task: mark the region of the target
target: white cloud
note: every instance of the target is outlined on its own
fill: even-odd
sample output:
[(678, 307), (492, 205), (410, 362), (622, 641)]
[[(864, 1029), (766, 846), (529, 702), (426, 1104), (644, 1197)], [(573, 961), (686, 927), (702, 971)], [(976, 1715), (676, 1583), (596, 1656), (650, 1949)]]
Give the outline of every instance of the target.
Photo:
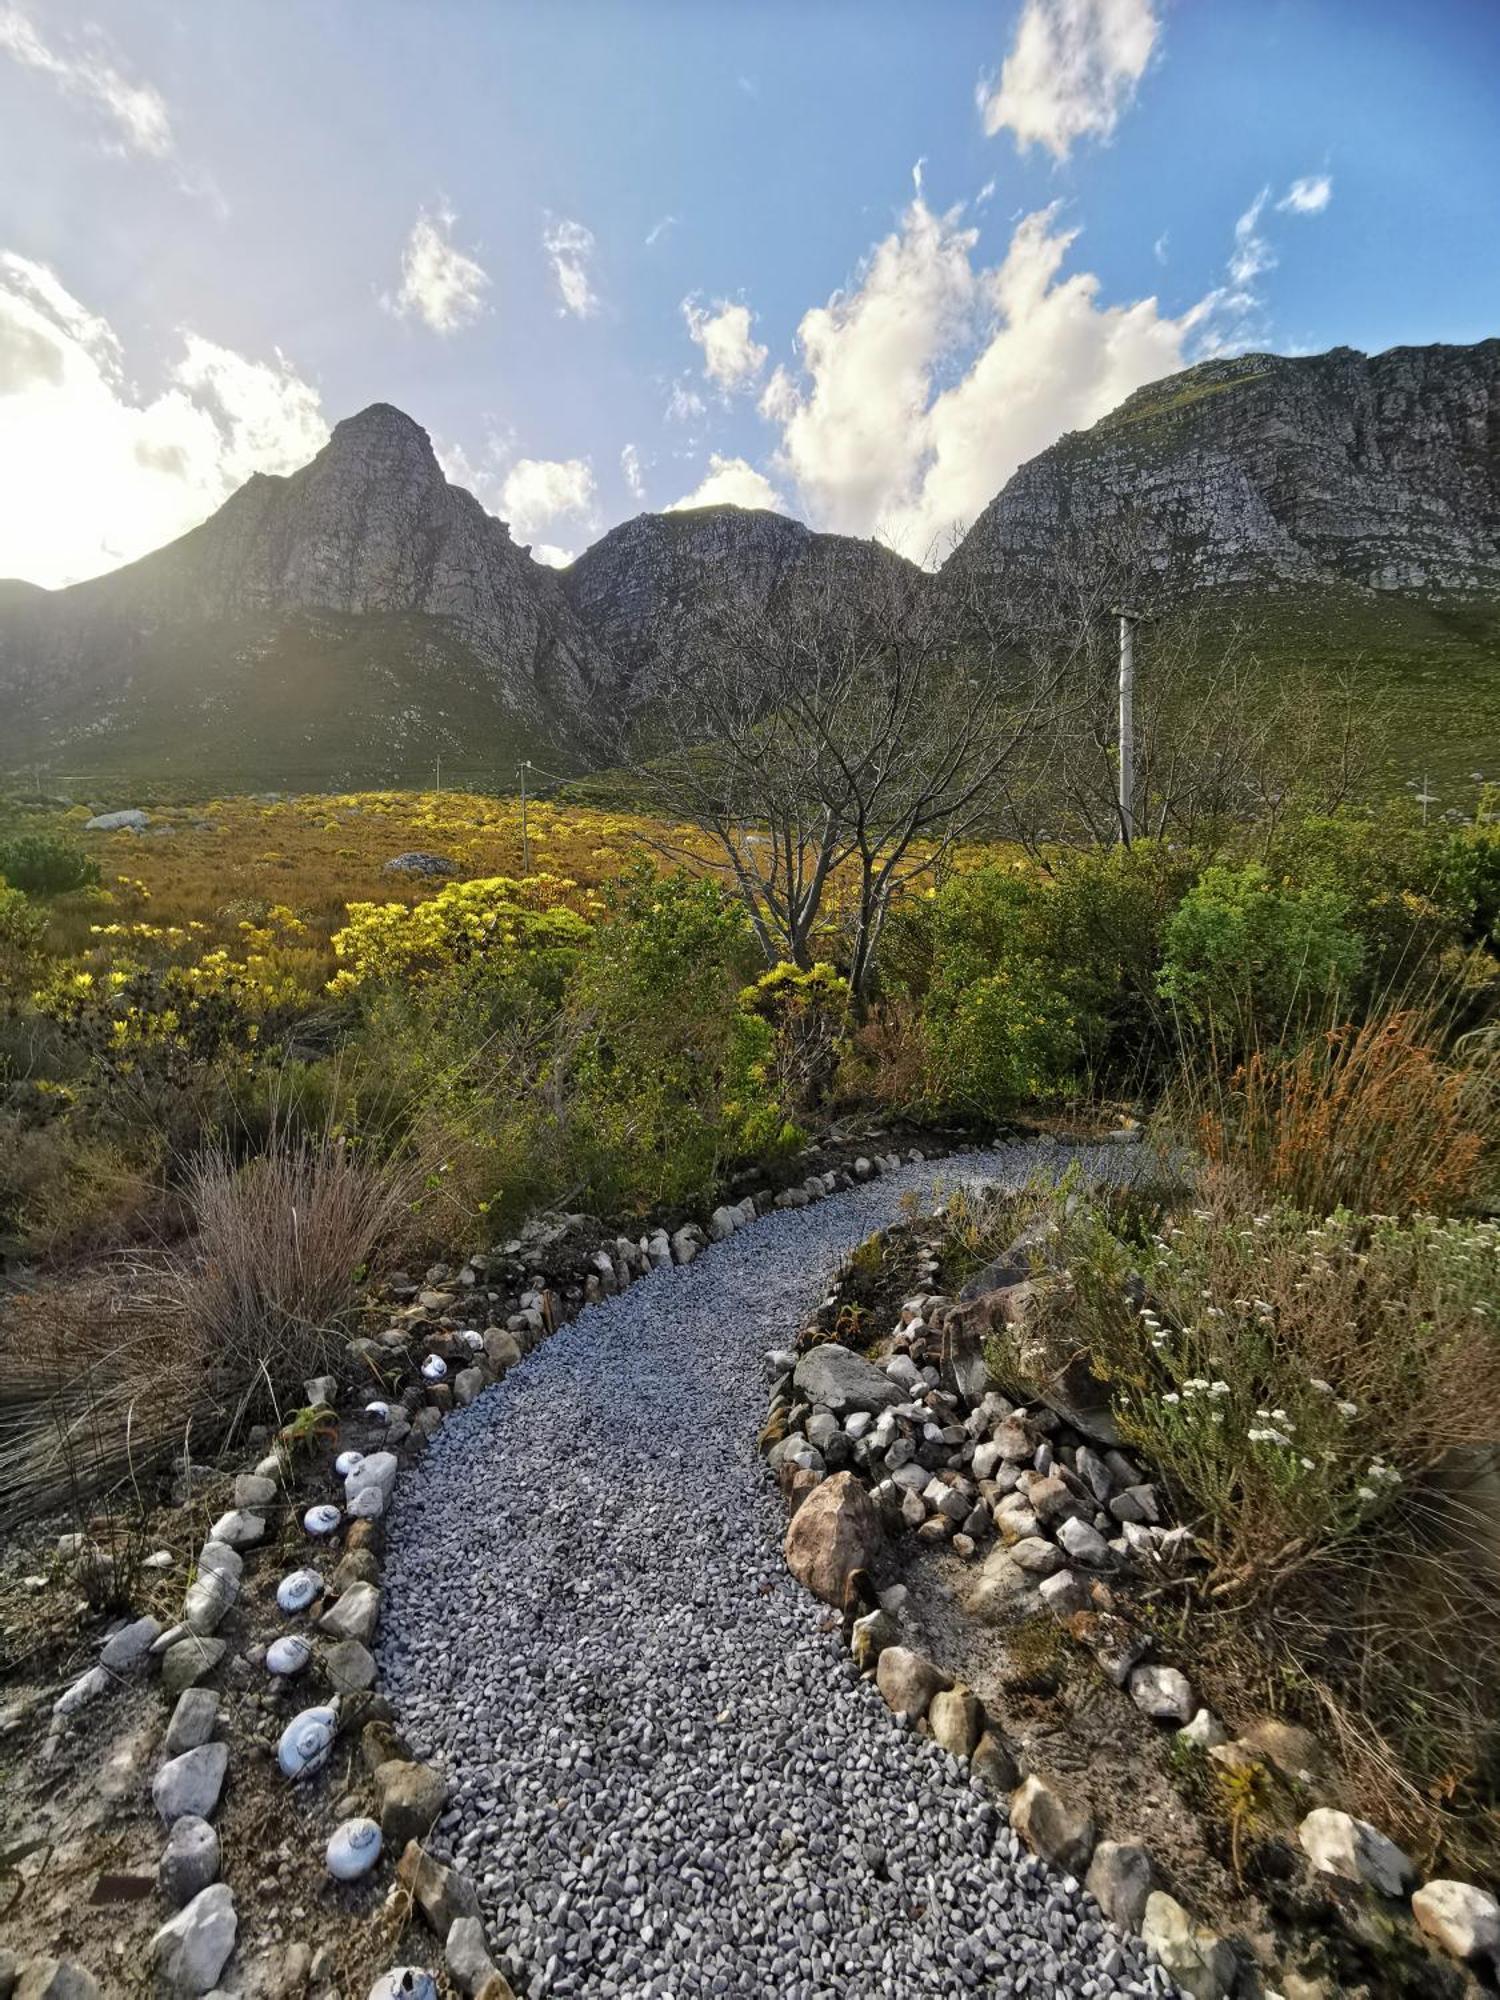
[(622, 471), (631, 495), (638, 500), (644, 500), (646, 492), (645, 481), (640, 452), (634, 442), (629, 442), (623, 448), (620, 455)]
[(0, 573), (54, 587), (100, 573), (148, 552), (198, 524), (253, 472), (289, 473), (312, 457), (328, 436), (317, 393), (282, 356), (259, 362), (188, 331), (161, 393), (145, 400), (131, 386), (120, 341), (110, 326), (69, 293), (52, 270), (13, 253), (0, 253), (0, 465)]
[(680, 381), (674, 384), (665, 412), (668, 421), (682, 423), (692, 422), (704, 415), (706, 407), (703, 397), (685, 382)]
[(711, 453), (709, 471), (695, 489), (669, 505), (665, 512), (727, 504), (748, 509), (767, 509), (787, 513), (786, 502), (765, 475), (742, 458)]
[(645, 246), (649, 248), (654, 246), (669, 230), (679, 225), (680, 219), (675, 214), (667, 213), (660, 217), (653, 225), (644, 238)]
[(1331, 201), (1333, 184), (1329, 174), (1297, 178), (1276, 206), (1281, 211), (1303, 214), (1316, 214), (1326, 209)]
[(490, 279), (478, 261), (455, 246), (450, 235), (457, 217), (445, 207), (434, 214), (420, 212), (407, 241), (402, 260), (402, 281), (392, 309), (400, 316), (415, 316), (440, 336), (450, 334), (473, 322), (482, 313)]
[(530, 551), (533, 559), (549, 567), (559, 568), (569, 566), (576, 558), (576, 552), (554, 544), (540, 543), (534, 545)]
[(1262, 188), (1247, 210), (1237, 219), (1234, 231), (1234, 245), (1228, 267), (1231, 284), (1241, 288), (1250, 288), (1260, 275), (1276, 266), (1275, 254), (1260, 228), (1261, 220), (1269, 194), (1269, 188)]
[(524, 458), (514, 464), (505, 477), (500, 494), (502, 512), (521, 539), (528, 539), (557, 518), (565, 516), (586, 516), (592, 508), (596, 491), (593, 471), (587, 460), (552, 461)]
[(550, 223), (544, 231), (543, 244), (548, 254), (561, 299), (560, 315), (587, 318), (598, 312), (599, 301), (591, 282), (588, 265), (595, 246), (594, 236), (588, 228), (575, 221), (561, 219)]
[(727, 394), (749, 389), (766, 362), (768, 348), (754, 341), (751, 334), (752, 314), (746, 305), (719, 300), (711, 311), (701, 306), (691, 296), (681, 302), (690, 337), (702, 349), (704, 376)]
[(801, 371), (777, 370), (761, 399), (761, 411), (782, 430), (777, 463), (795, 481), (809, 516), (817, 525), (864, 536), (877, 532), (918, 560), (935, 553), (985, 506), (1019, 464), (1070, 430), (1095, 422), (1137, 387), (1185, 365), (1184, 345), (1207, 311), (1203, 304), (1174, 319), (1151, 297), (1116, 306), (1101, 303), (1097, 276), (1062, 269), (1076, 233), (1060, 228), (1055, 207), (1023, 217), (1001, 265), (976, 266), (977, 231), (962, 226), (959, 211), (937, 215), (919, 198), (909, 206), (898, 229), (875, 248), (853, 287), (805, 314), (798, 331)]
[(118, 144), (128, 151), (164, 158), (173, 151), (174, 141), (167, 109), (161, 95), (150, 85), (131, 81), (116, 66), (98, 30), (90, 30), (86, 41), (64, 50), (54, 47), (42, 38), (32, 21), (18, 6), (0, 6), (0, 52), (24, 67), (51, 78), (62, 92), (91, 104), (113, 125)]
[(984, 127), (990, 137), (1009, 127), (1021, 151), (1040, 143), (1059, 160), (1065, 159), (1076, 141), (1084, 137), (1109, 138), (1147, 66), (1161, 28), (1151, 0), (1026, 0), (1014, 41), (997, 78), (982, 78), (975, 92)]

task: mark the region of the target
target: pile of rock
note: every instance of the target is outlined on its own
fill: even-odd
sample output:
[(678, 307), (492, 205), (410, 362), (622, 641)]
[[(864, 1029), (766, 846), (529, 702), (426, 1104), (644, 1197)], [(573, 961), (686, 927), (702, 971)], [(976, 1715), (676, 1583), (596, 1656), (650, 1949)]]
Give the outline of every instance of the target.
[[(1181, 1990), (1199, 2000), (1224, 2000), (1248, 1974), (1236, 1951), (1159, 1886), (1149, 1852), (1140, 1842), (1099, 1841), (1088, 1809), (1038, 1772), (1023, 1776), (1020, 1755), (978, 1697), (909, 1643), (902, 1621), (906, 1587), (874, 1590), (888, 1536), (909, 1536), (974, 1565), (964, 1607), (982, 1622), (1010, 1626), (1045, 1608), (1147, 1718), (1170, 1729), (1224, 1778), (1259, 1774), (1303, 1806), (1320, 1772), (1317, 1746), (1304, 1730), (1268, 1718), (1233, 1740), (1178, 1667), (1148, 1660), (1154, 1639), (1136, 1613), (1136, 1591), (1192, 1559), (1191, 1533), (1169, 1522), (1161, 1489), (1123, 1450), (1084, 1370), (1023, 1404), (1001, 1393), (969, 1332), (986, 1303), (932, 1293), (909, 1299), (878, 1362), (825, 1337), (838, 1309), (836, 1290), (803, 1335), (813, 1346), (767, 1353), (771, 1405), (760, 1442), (791, 1514), (784, 1546), (789, 1568), (817, 1596), (842, 1608), (851, 1655), (899, 1719), (967, 1763), (975, 1784), (1004, 1802), (1013, 1828), (1038, 1856), (1086, 1885), (1110, 1922), (1140, 1934)], [(1420, 1935), (1493, 1979), (1500, 1975), (1500, 1901), (1472, 1884), (1437, 1879), (1418, 1889), (1415, 1864), (1372, 1825), (1325, 1804), (1302, 1816), (1296, 1836), (1317, 1880), (1408, 1907)], [(1001, 1311), (1024, 1314), (1028, 1282), (1011, 1265)], [(1334, 1990), (1314, 1979), (1292, 1979), (1307, 2000)], [(925, 1257), (918, 1274), (931, 1280), (937, 1260)]]

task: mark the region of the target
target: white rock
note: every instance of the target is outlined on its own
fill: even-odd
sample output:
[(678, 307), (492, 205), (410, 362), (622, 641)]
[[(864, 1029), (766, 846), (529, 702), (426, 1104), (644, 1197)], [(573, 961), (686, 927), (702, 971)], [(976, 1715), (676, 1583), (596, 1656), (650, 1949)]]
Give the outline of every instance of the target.
[(266, 1535), (266, 1523), (262, 1517), (247, 1510), (236, 1508), (221, 1516), (210, 1531), (212, 1540), (236, 1549), (257, 1545)]
[(313, 1648), (303, 1636), (293, 1634), (279, 1637), (267, 1648), (265, 1663), (268, 1672), (279, 1677), (293, 1677), (304, 1671), (311, 1661)]
[(736, 1219), (730, 1208), (720, 1205), (712, 1214), (708, 1227), (710, 1237), (716, 1242), (725, 1240), (733, 1234), (736, 1226)]
[(114, 1685), (114, 1678), (104, 1666), (96, 1665), (72, 1683), (54, 1702), (52, 1713), (59, 1718), (65, 1718), (76, 1712), (88, 1703), (107, 1693)]
[(339, 1639), (354, 1639), (366, 1644), (373, 1636), (380, 1612), (381, 1594), (378, 1588), (365, 1581), (357, 1581), (349, 1586), (319, 1621), (319, 1630)]
[(317, 1538), (325, 1538), (336, 1532), (342, 1521), (342, 1511), (332, 1504), (322, 1503), (311, 1507), (303, 1515), (303, 1526), (307, 1533)]
[(438, 1989), (432, 1975), (421, 1967), (396, 1967), (378, 1979), (369, 1991), (368, 2000), (438, 2000)]
[(440, 1382), (446, 1378), (448, 1371), (447, 1362), (441, 1357), (434, 1354), (428, 1356), (421, 1365), (421, 1375), (430, 1382)]
[(1129, 1688), (1132, 1699), (1141, 1711), (1155, 1720), (1186, 1724), (1194, 1714), (1195, 1704), (1192, 1689), (1186, 1677), (1177, 1669), (1169, 1666), (1143, 1665), (1135, 1668), (1130, 1675)]
[(116, 1672), (128, 1671), (143, 1662), (162, 1629), (160, 1622), (152, 1616), (144, 1616), (124, 1626), (107, 1640), (101, 1651), (99, 1665)]
[(1408, 1857), (1374, 1826), (1333, 1808), (1316, 1808), (1305, 1817), (1298, 1829), (1298, 1841), (1317, 1869), (1343, 1880), (1366, 1884), (1388, 1897), (1402, 1896), (1417, 1873)]
[(238, 1925), (230, 1890), (225, 1883), (216, 1883), (205, 1889), (155, 1933), (151, 1948), (158, 1984), (171, 1996), (200, 1996), (212, 1992), (234, 1949)]
[(1062, 1522), (1057, 1531), (1057, 1542), (1075, 1560), (1097, 1567), (1107, 1564), (1111, 1559), (1106, 1540), (1090, 1525), (1081, 1519), (1070, 1518)]
[(335, 1473), (341, 1479), (346, 1480), (363, 1466), (366, 1456), (359, 1451), (350, 1450), (339, 1454), (335, 1461)]
[(1443, 1949), (1458, 1958), (1468, 1960), (1500, 1956), (1500, 1904), (1493, 1895), (1473, 1885), (1449, 1880), (1433, 1880), (1416, 1891), (1411, 1900), (1413, 1915), (1419, 1928)]
[(385, 1401), (377, 1399), (366, 1404), (364, 1413), (375, 1422), (384, 1424), (390, 1420), (390, 1405)]
[(135, 808), (112, 811), (96, 815), (85, 822), (84, 832), (100, 831), (104, 832), (123, 831), (141, 832), (150, 824), (150, 814), (143, 809)]
[(378, 1824), (367, 1816), (347, 1819), (336, 1827), (327, 1844), (326, 1863), (329, 1873), (340, 1881), (358, 1880), (375, 1866), (381, 1853), (382, 1839)]
[(303, 1711), (286, 1726), (278, 1743), (278, 1764), (287, 1777), (297, 1779), (314, 1774), (326, 1764), (333, 1748), (336, 1734), (337, 1712), (332, 1706), (317, 1706)]
[(208, 1820), (216, 1808), (227, 1771), (229, 1752), (226, 1743), (210, 1741), (183, 1753), (163, 1764), (152, 1782), (152, 1798), (163, 1824), (169, 1828), (180, 1818), (189, 1815)]
[(1177, 1732), (1179, 1739), (1203, 1751), (1220, 1746), (1228, 1741), (1227, 1731), (1217, 1717), (1204, 1706)]
[(289, 1573), (277, 1584), (276, 1599), (279, 1610), (288, 1615), (294, 1615), (305, 1610), (322, 1594), (324, 1587), (322, 1576), (314, 1569), (303, 1567)]

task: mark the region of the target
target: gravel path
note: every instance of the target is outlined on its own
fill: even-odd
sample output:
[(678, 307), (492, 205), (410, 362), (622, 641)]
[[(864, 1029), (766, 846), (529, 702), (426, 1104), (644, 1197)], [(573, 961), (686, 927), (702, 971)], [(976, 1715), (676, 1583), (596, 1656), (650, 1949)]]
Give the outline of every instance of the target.
[[(804, 1211), (772, 1213), (684, 1267), (658, 1271), (579, 1317), (439, 1433), (420, 1471), (401, 1483), (391, 1525), (381, 1646), (383, 1678), (413, 1749), (443, 1765), (454, 1787), (438, 1835), (480, 1887), (492, 1951), (513, 1953), (526, 1993), (673, 2000), (723, 1995), (950, 2000), (950, 1996), (1161, 1994), (1173, 1989), (1136, 1943), (1112, 1934), (1083, 1893), (1029, 1857), (951, 1757), (901, 1730), (781, 1560), (782, 1510), (753, 1450), (766, 1400), (763, 1351), (788, 1339), (843, 1252), (896, 1214), (902, 1192), (960, 1178), (1021, 1181), (1061, 1155), (1032, 1145), (909, 1168)], [(1117, 1173), (1124, 1162), (1112, 1147), (1094, 1163)]]

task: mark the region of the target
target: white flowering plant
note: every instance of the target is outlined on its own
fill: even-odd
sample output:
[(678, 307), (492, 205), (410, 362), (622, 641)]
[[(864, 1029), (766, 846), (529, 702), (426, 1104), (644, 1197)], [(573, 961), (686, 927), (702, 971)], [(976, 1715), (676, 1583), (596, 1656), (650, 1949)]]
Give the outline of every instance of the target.
[(1084, 1342), (1111, 1391), (1121, 1427), (1170, 1484), (1182, 1519), (1192, 1524), (1221, 1579), (1251, 1591), (1390, 1516), (1408, 1490), (1454, 1446), (1494, 1439), (1500, 1407), (1500, 1227), (1488, 1221), (1336, 1214), (1320, 1220), (1279, 1205), (1249, 1215), (1229, 1200), (1210, 1197), (1133, 1241), (1121, 1237), (1099, 1205), (1075, 1206), (1064, 1222), (1064, 1258), (1077, 1289)]

